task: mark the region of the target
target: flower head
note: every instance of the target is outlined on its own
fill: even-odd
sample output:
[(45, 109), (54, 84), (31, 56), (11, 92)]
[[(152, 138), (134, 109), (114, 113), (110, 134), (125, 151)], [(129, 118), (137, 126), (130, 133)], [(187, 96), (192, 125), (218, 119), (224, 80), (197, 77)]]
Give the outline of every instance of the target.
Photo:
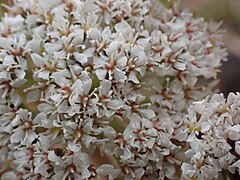
[(239, 148), (238, 95), (230, 94), (226, 104), (222, 95), (214, 95), (210, 101), (204, 97), (212, 94), (216, 89), (218, 69), (226, 58), (226, 51), (222, 43), (222, 36), (218, 24), (204, 22), (202, 18), (195, 18), (192, 13), (181, 9), (178, 3), (172, 2), (173, 6), (168, 9), (158, 0), (53, 0), (23, 1), (15, 0), (0, 22), (0, 161), (4, 166), (0, 166), (0, 177), (14, 179), (83, 179), (102, 178), (115, 179), (119, 177), (126, 179), (177, 179), (174, 177), (193, 178), (217, 178), (222, 169), (227, 169), (233, 173), (239, 169)]

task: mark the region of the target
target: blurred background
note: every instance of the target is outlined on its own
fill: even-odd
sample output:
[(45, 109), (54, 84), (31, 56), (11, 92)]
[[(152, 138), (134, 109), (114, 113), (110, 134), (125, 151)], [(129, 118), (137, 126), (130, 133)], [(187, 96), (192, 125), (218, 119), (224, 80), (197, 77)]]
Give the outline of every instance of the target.
[[(224, 63), (221, 69), (222, 72), (219, 75), (220, 81), (221, 81), (220, 85), (220, 89), (224, 94), (228, 94), (230, 92), (235, 92), (240, 91), (240, 0), (182, 0), (182, 6), (189, 9), (197, 15), (197, 16), (204, 17), (207, 21), (212, 19), (218, 21), (222, 21), (223, 23), (222, 28), (226, 30), (225, 36), (225, 40), (226, 46), (229, 52), (228, 61)], [(0, 6), (0, 16), (4, 15), (4, 8)], [(6, 4), (12, 0), (0, 0), (0, 3), (4, 3)]]

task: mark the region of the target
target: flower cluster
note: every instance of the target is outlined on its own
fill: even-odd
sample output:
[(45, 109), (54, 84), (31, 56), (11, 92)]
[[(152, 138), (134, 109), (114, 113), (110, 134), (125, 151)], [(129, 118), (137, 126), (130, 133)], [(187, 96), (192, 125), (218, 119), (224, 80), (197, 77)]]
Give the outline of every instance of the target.
[(207, 98), (201, 101), (196, 102), (188, 108), (188, 112), (183, 121), (182, 127), (177, 130), (179, 135), (176, 139), (180, 142), (184, 142), (187, 146), (184, 154), (188, 160), (184, 162), (181, 167), (183, 176), (187, 178), (204, 179), (217, 179), (222, 169), (228, 169), (233, 175), (236, 171), (240, 172), (239, 139), (240, 141), (239, 111), (240, 93), (235, 94), (231, 93), (228, 96), (227, 100), (224, 99), (223, 94), (215, 94), (211, 99)]
[[(190, 106), (194, 101), (198, 101), (215, 92), (217, 82), (216, 77), (222, 62), (226, 59), (226, 51), (222, 42), (222, 32), (219, 28), (220, 24), (212, 22), (207, 23), (201, 18), (195, 18), (192, 13), (181, 9), (178, 3), (173, 3), (171, 8), (167, 8), (158, 0), (30, 0), (26, 1), (14, 0), (12, 6), (6, 6), (9, 12), (5, 14), (0, 25), (0, 179), (85, 179), (102, 178), (115, 179), (119, 178), (130, 179), (173, 179), (181, 177), (185, 179), (206, 179), (217, 178), (224, 168), (233, 173), (239, 170), (239, 138), (236, 132), (240, 132), (238, 123), (239, 95), (230, 94), (226, 103), (222, 95), (214, 95), (210, 102), (206, 99)], [(26, 104), (32, 104), (37, 107), (30, 107)]]

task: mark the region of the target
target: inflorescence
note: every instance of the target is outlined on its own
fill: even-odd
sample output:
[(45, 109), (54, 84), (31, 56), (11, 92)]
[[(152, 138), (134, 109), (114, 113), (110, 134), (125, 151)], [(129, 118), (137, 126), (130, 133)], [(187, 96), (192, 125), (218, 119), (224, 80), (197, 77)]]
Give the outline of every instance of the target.
[(223, 170), (234, 174), (240, 170), (240, 94), (229, 94), (226, 101), (221, 93), (213, 95), (217, 90), (219, 67), (226, 58), (227, 53), (222, 40), (222, 30), (219, 30), (220, 23), (206, 22), (201, 18), (197, 18), (187, 10), (181, 10), (178, 2), (172, 2), (172, 8), (167, 8), (158, 0), (14, 0), (12, 6), (6, 6), (8, 12), (4, 16), (0, 25), (0, 178), (4, 180), (13, 179), (72, 179), (81, 180), (98, 178), (147, 180), (166, 179), (221, 179)]

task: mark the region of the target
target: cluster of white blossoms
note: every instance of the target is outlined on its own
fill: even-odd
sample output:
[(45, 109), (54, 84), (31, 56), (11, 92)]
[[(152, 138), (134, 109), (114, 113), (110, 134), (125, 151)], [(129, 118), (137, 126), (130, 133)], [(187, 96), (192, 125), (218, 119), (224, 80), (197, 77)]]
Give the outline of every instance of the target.
[[(191, 13), (180, 8), (178, 3), (173, 2), (172, 7), (168, 9), (158, 0), (13, 0), (13, 4), (5, 7), (9, 10), (4, 16), (0, 24), (0, 179), (6, 180), (21, 179), (33, 180), (38, 179), (74, 179), (78, 180), (95, 179), (144, 179), (148, 180), (165, 179), (214, 179), (222, 177), (222, 171), (228, 171), (234, 174), (240, 170), (240, 94), (230, 94), (226, 101), (222, 95), (215, 95), (211, 98), (205, 98), (216, 91), (217, 77), (222, 61), (226, 60), (227, 54), (222, 42), (222, 31), (218, 29), (220, 25), (213, 22), (206, 23), (202, 18), (197, 18)], [(25, 103), (33, 103), (37, 107), (29, 108)], [(20, 94), (27, 93), (26, 97)]]

